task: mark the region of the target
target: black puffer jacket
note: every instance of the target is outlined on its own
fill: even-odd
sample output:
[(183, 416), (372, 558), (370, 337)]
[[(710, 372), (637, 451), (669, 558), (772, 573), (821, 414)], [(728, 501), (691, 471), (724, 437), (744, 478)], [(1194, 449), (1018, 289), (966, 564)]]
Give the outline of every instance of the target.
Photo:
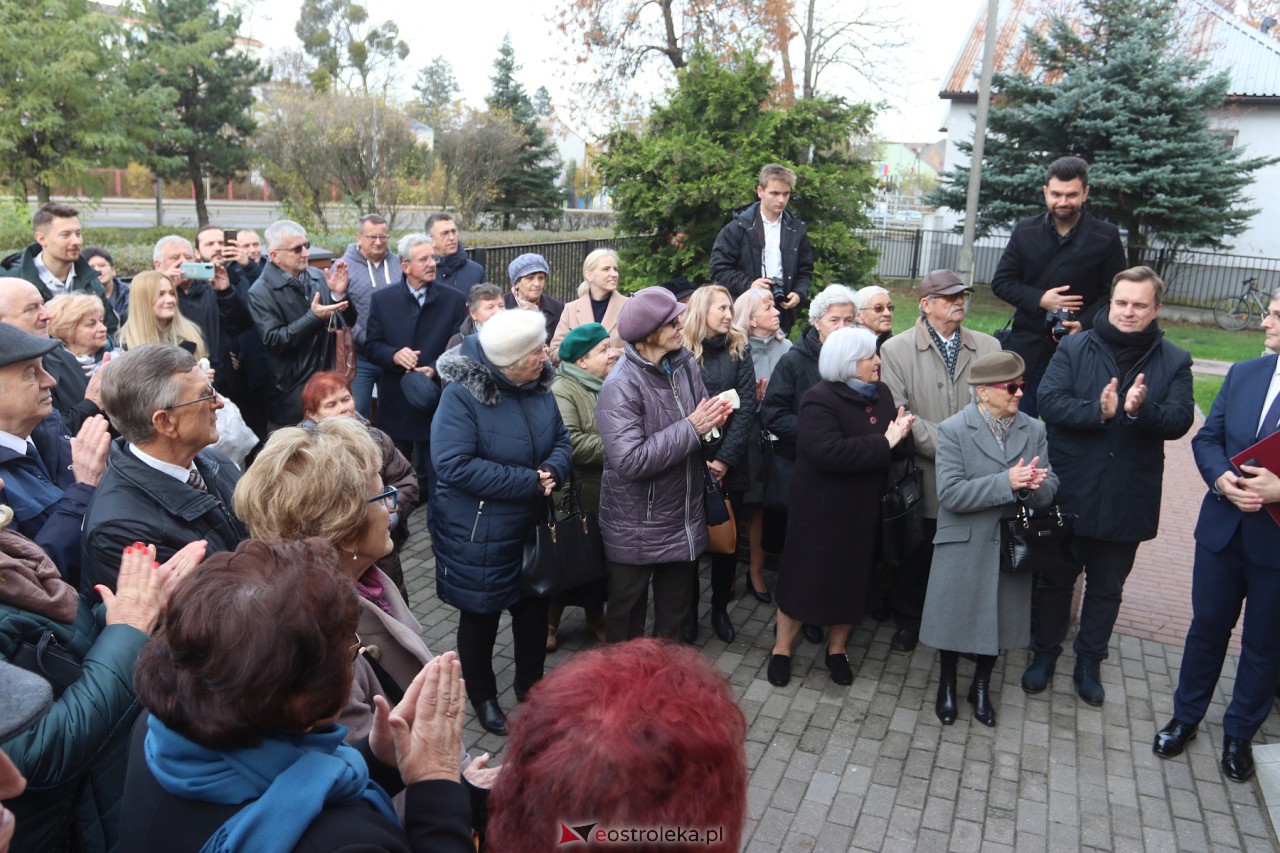
[[(261, 338), (271, 383), (267, 396), (268, 419), (275, 425), (295, 424), (303, 419), (299, 397), (303, 387), (313, 373), (332, 368), (334, 356), (334, 335), (327, 332), (328, 323), (315, 315), (310, 308), (313, 297), (318, 292), (321, 304), (329, 305), (343, 300), (333, 297), (320, 270), (307, 268), (305, 282), (291, 284), (283, 270), (268, 261), (262, 274), (249, 290), (249, 308)], [(355, 324), (357, 313), (353, 303), (348, 302), (348, 308), (341, 314), (350, 327)]]
[(141, 708), (132, 689), (132, 665), (148, 636), (127, 625), (104, 626), (101, 609), (96, 614), (82, 598), (74, 623), (63, 623), (0, 601), (0, 657), (11, 661), (24, 641), (37, 645), (42, 637), (51, 633), (59, 645), (83, 667), (80, 677), (55, 700), (49, 712), (28, 730), (5, 742), (2, 747), (28, 781), (25, 794), (6, 803), (18, 818), (13, 851), (56, 851), (68, 848), (89, 851), (114, 850), (119, 834), (119, 816), (124, 788), (129, 729)]
[(761, 406), (764, 428), (775, 435), (778, 440), (776, 449), (786, 457), (794, 459), (799, 432), (798, 419), (801, 399), (807, 391), (820, 381), (818, 359), (821, 347), (816, 329), (809, 327), (797, 343), (779, 360), (769, 381)]
[(728, 335), (704, 339), (700, 371), (708, 396), (714, 396), (731, 388), (737, 390), (741, 405), (721, 428), (721, 440), (707, 450), (706, 459), (721, 461), (729, 467), (723, 487), (730, 492), (744, 491), (749, 483), (746, 466), (749, 443), (754, 439), (756, 431), (755, 374), (749, 346), (745, 348), (741, 357), (735, 359), (727, 349)]
[[(1064, 337), (1046, 370), (1038, 392), (1040, 414), (1047, 425), (1050, 462), (1060, 481), (1057, 497), (1064, 511), (1079, 515), (1075, 530), (1080, 535), (1112, 541), (1142, 541), (1154, 538), (1159, 528), (1165, 441), (1177, 439), (1190, 429), (1194, 416), (1192, 355), (1165, 340), (1162, 332), (1127, 374), (1120, 375), (1111, 349), (1096, 330)], [(1114, 376), (1118, 379), (1119, 413), (1108, 421), (1101, 420), (1099, 394)], [(1149, 391), (1135, 418), (1123, 414), (1123, 400), (1140, 372)]]
[(232, 497), (241, 474), (232, 461), (209, 447), (199, 453), (193, 461), (209, 489), (206, 493), (146, 465), (128, 450), (126, 441), (118, 438), (110, 449), (108, 470), (103, 476), (84, 519), (81, 591), (92, 596), (95, 583), (115, 588), (122, 550), (136, 541), (156, 545), (158, 561), (165, 562), (180, 548), (199, 539), (208, 540), (207, 554), (232, 550), (249, 534), (242, 522), (234, 515)]

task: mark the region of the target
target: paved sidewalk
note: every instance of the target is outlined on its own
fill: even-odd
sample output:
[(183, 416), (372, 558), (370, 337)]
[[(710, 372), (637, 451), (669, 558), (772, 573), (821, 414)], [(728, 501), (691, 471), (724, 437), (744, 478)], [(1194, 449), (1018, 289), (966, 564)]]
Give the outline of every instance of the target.
[[(936, 654), (924, 646), (907, 655), (889, 650), (892, 624), (867, 621), (853, 633), (849, 648), (856, 681), (847, 689), (832, 684), (821, 661), (824, 648), (800, 641), (793, 657), (792, 683), (776, 689), (765, 680), (775, 611), (747, 596), (729, 607), (739, 638), (728, 647), (714, 638), (707, 624), (705, 599), (699, 645), (729, 678), (748, 723), (749, 816), (743, 844), (748, 851), (969, 850), (1271, 851), (1280, 849), (1258, 781), (1242, 785), (1226, 781), (1216, 765), (1222, 737), (1220, 723), (1235, 675), (1235, 657), (1229, 657), (1200, 736), (1180, 759), (1161, 761), (1149, 749), (1155, 731), (1169, 717), (1190, 607), (1191, 530), (1204, 488), (1190, 463), (1188, 437), (1169, 446), (1161, 538), (1141, 547), (1109, 658), (1101, 669), (1108, 700), (1095, 709), (1076, 698), (1071, 680), (1072, 654), (1064, 654), (1051, 690), (1029, 697), (1017, 685), (1028, 655), (1024, 651), (1002, 654), (992, 681), (1000, 720), (993, 730), (974, 722), (965, 702), (954, 726), (942, 727), (933, 712)], [(408, 541), (404, 561), (412, 605), (432, 651), (453, 649), (457, 613), (434, 597), (434, 560), (425, 531)], [(561, 649), (547, 659), (549, 670), (588, 644), (579, 609), (570, 608), (561, 624)], [(518, 714), (512, 694), (509, 618), (504, 616), (495, 655), (503, 708)], [(473, 755), (488, 750), (499, 763), (505, 739), (484, 733), (472, 718), (465, 729)], [(1256, 742), (1280, 744), (1280, 717), (1273, 713)], [(972, 666), (961, 661), (960, 686), (965, 691)], [(426, 528), (421, 510), (414, 517), (415, 530)]]

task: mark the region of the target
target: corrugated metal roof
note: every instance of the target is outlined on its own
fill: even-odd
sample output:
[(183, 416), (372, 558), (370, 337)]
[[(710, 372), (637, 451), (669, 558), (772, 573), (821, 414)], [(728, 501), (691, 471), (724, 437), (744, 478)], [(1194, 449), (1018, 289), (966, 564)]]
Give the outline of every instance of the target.
[[(1232, 97), (1280, 97), (1280, 43), (1260, 32), (1238, 17), (1207, 0), (1181, 0), (1183, 20), (1189, 22), (1184, 31), (1188, 53), (1208, 61), (1210, 73), (1229, 72), (1231, 83), (1228, 94)], [(1002, 72), (1028, 72), (1035, 66), (1026, 44), (1023, 28), (1029, 26), (1044, 31), (1047, 19), (1044, 3), (1037, 0), (1000, 0), (995, 69)], [(976, 97), (986, 25), (986, 3), (982, 2), (952, 66), (941, 86), (940, 98)], [(1070, 15), (1074, 9), (1064, 2), (1060, 13)]]

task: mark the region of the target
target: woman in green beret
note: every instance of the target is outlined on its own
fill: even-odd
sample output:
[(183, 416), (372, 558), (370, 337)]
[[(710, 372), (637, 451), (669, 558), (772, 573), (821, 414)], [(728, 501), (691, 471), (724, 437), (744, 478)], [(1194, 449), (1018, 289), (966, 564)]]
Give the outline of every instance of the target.
[[(595, 408), (601, 385), (618, 358), (618, 350), (611, 346), (609, 332), (602, 324), (593, 322), (577, 326), (565, 334), (558, 348), (559, 365), (551, 389), (571, 439), (573, 471), (580, 487), (580, 503), (584, 511), (598, 512), (601, 476), (604, 460), (603, 443), (596, 423)], [(608, 581), (601, 579), (552, 597), (548, 617), (547, 652), (557, 649), (557, 630), (565, 606), (582, 606), (586, 612), (585, 627), (600, 642), (604, 641), (603, 609)]]

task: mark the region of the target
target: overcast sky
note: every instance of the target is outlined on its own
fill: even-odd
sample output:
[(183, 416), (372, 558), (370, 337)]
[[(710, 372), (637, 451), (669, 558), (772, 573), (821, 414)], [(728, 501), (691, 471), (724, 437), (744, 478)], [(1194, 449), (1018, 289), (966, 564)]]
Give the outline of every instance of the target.
[[(546, 0), (466, 0), (462, 2), (408, 3), (391, 0), (365, 0), (372, 21), (395, 20), (411, 49), (398, 85), (400, 95), (408, 98), (419, 69), (440, 54), (451, 63), (467, 103), (480, 107), (489, 88), (493, 62), (504, 35), (510, 34), (522, 71), (518, 77), (529, 93), (545, 85), (558, 105), (569, 100), (568, 72), (560, 60), (564, 46), (553, 34), (549, 17), (556, 5)], [(889, 141), (933, 141), (944, 136), (938, 132), (945, 103), (937, 98), (939, 83), (956, 57), (960, 38), (985, 3), (977, 0), (922, 0), (909, 6), (885, 3), (900, 16), (907, 7), (915, 17), (899, 30), (910, 45), (895, 52), (881, 77), (892, 82), (885, 88), (874, 88), (850, 75), (821, 82), (827, 91), (854, 99), (885, 99), (893, 105), (880, 119), (876, 130)], [(245, 15), (247, 34), (267, 45), (267, 52), (284, 47), (300, 47), (294, 31), (300, 7), (299, 0), (251, 0)], [(856, 12), (863, 3), (829, 0), (821, 7), (833, 18), (843, 6)]]

